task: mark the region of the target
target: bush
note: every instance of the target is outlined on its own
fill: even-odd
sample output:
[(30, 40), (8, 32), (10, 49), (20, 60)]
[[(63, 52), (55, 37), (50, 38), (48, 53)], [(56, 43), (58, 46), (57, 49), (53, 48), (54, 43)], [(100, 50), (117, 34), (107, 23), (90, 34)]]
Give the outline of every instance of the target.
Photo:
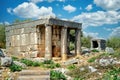
[(21, 59), (21, 62), (27, 65), (28, 66), (32, 66), (33, 65), (33, 61), (26, 59)]
[(120, 46), (120, 37), (111, 37), (111, 38), (107, 40), (107, 46), (114, 48), (114, 49), (118, 49)]
[(119, 59), (120, 59), (120, 48), (118, 48), (117, 50), (116, 48), (115, 54), (114, 52), (113, 57), (115, 57)]
[(71, 51), (75, 49), (75, 47), (74, 43), (70, 42), (69, 48), (70, 50)]
[(48, 64), (44, 66), (44, 67), (48, 68), (53, 69), (57, 67), (61, 67), (62, 66), (58, 63), (51, 63), (53, 64)]
[(82, 42), (81, 40), (81, 45), (84, 47), (90, 48), (91, 44), (91, 37), (89, 36), (85, 37), (87, 36), (84, 36), (81, 38)]
[(18, 57), (12, 56), (12, 60), (14, 61), (18, 61), (20, 59), (16, 58)]
[(12, 64), (9, 68), (12, 72), (19, 71), (23, 70), (22, 69), (22, 67), (15, 64)]
[(72, 70), (76, 68), (76, 67), (73, 63), (71, 66), (70, 64), (67, 68), (67, 69)]
[(47, 64), (52, 64), (55, 63), (51, 60), (46, 60), (42, 63)]
[(5, 48), (6, 46), (5, 47), (6, 43), (5, 45), (6, 42), (5, 37), (6, 39), (5, 32), (5, 26), (2, 24), (0, 24), (0, 48)]
[(32, 66), (36, 67), (41, 65), (41, 63), (39, 62), (33, 62)]
[(65, 76), (65, 75), (60, 72), (52, 70), (50, 72), (50, 80), (67, 80)]
[(56, 63), (56, 67), (60, 67), (62, 66), (58, 63)]
[(109, 71), (103, 76), (103, 80), (120, 80), (120, 68), (113, 68), (113, 69)]
[(28, 66), (32, 66), (36, 67), (41, 65), (43, 63), (33, 61), (26, 59), (21, 59), (22, 60), (20, 61)]

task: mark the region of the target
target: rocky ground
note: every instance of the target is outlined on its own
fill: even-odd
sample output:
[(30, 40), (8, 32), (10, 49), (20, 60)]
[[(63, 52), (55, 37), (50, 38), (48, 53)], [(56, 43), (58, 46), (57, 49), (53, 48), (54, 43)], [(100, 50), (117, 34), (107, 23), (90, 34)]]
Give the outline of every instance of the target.
[[(8, 61), (10, 62), (4, 64), (4, 62), (2, 62), (6, 60), (11, 60), (10, 58), (3, 59), (3, 60), (1, 58), (1, 64), (2, 66), (0, 68), (0, 80), (35, 80), (40, 79), (38, 80), (43, 80), (43, 76), (42, 78), (37, 75), (39, 75), (45, 73), (43, 72), (39, 72), (40, 71), (46, 71), (48, 72), (47, 79), (44, 80), (119, 80), (120, 80), (120, 53), (114, 52), (110, 53), (106, 52), (90, 51), (91, 52), (87, 51), (89, 52), (85, 53), (82, 55), (75, 57), (70, 58), (64, 62), (61, 61), (56, 59), (55, 62), (51, 61), (46, 61), (45, 63), (44, 59), (37, 58), (33, 59), (28, 59), (28, 61), (25, 59), (23, 61), (22, 59), (23, 63), (21, 62), (21, 60), (16, 58), (17, 57), (12, 57), (12, 63), (13, 64), (21, 66), (19, 70), (19, 67), (18, 66), (16, 70), (18, 70), (19, 71), (11, 71), (11, 68), (7, 67), (2, 67), (10, 65), (11, 61)], [(51, 70), (58, 71), (56, 72), (61, 72), (60, 75), (56, 75), (54, 74), (58, 74), (59, 73), (52, 72), (52, 75), (51, 74)], [(24, 76), (20, 77), (22, 75), (20, 74), (25, 74), (28, 76)], [(31, 64), (28, 64), (24, 63), (26, 61)], [(31, 61), (36, 62), (40, 62), (38, 63), (32, 63)], [(16, 67), (12, 66), (14, 69), (15, 70)], [(30, 74), (28, 74), (28, 72), (33, 72)], [(56, 76), (57, 76), (58, 79), (56, 79), (55, 75)], [(27, 71), (27, 72), (24, 71), (28, 70)], [(31, 78), (28, 77), (31, 76)], [(38, 71), (39, 73), (37, 73)], [(52, 78), (50, 77), (52, 76)], [(64, 77), (65, 75), (65, 79)], [(22, 72), (24, 73), (21, 73)], [(61, 75), (63, 76), (60, 76)]]

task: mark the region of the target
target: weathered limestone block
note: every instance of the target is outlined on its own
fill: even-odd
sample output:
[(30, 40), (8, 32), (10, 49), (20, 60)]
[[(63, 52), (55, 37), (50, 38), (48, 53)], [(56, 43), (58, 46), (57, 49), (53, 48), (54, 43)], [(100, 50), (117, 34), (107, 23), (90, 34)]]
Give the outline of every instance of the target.
[(30, 33), (30, 44), (37, 44), (38, 43), (37, 38), (37, 33)]
[(21, 42), (21, 45), (26, 45), (26, 38), (25, 34), (21, 34), (21, 40), (20, 38)]
[(11, 42), (10, 37), (6, 37), (6, 48), (7, 46), (11, 46), (10, 40)]
[(17, 65), (23, 67), (21, 68), (26, 68), (27, 66), (27, 65), (18, 61), (13, 61), (13, 63)]
[(14, 37), (15, 39), (15, 43), (14, 41), (15, 46), (20, 46), (20, 35), (15, 35)]
[(24, 32), (24, 28), (21, 28), (20, 31), (21, 34), (25, 33)]
[(21, 46), (22, 45), (29, 45), (30, 44), (30, 40), (29, 36), (30, 38), (29, 34), (21, 34), (20, 39)]
[(12, 58), (10, 57), (1, 57), (1, 66), (7, 67), (11, 65), (12, 63)]
[(14, 34), (12, 37), (11, 35), (11, 46), (15, 46), (15, 42), (14, 44), (15, 40)]
[(27, 51), (27, 46), (20, 46), (20, 51), (24, 51), (23, 52)]
[(19, 35), (21, 31), (19, 30), (21, 29), (14, 29), (13, 32), (13, 34), (18, 35)]
[(30, 56), (29, 52), (22, 52), (21, 50), (20, 55), (21, 57), (25, 57), (29, 58)]
[(33, 58), (37, 57), (38, 53), (38, 51), (33, 51), (30, 53), (30, 57)]
[(27, 51), (34, 51), (38, 50), (38, 45), (28, 45), (27, 47), (26, 45)]
[(16, 52), (20, 52), (21, 51), (20, 47), (14, 47), (15, 51)]

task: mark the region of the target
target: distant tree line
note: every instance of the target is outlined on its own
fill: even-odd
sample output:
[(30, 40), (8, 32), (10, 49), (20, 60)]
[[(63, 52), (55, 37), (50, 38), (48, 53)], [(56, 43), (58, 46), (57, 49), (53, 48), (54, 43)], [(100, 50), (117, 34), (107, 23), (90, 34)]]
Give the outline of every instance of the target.
[(5, 26), (2, 24), (0, 24), (0, 48), (5, 48), (5, 42), (6, 44), (5, 39)]
[(120, 50), (120, 37), (113, 37), (115, 36), (112, 37), (107, 40), (107, 46), (110, 47), (114, 48), (115, 50), (119, 48)]

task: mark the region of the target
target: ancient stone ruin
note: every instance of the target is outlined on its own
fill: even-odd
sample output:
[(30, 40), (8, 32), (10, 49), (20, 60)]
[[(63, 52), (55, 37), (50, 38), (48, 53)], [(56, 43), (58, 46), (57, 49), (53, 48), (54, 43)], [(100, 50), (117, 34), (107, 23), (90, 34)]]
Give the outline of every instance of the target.
[(53, 57), (57, 57), (63, 59), (61, 60), (65, 60), (67, 58), (69, 50), (69, 46), (70, 38), (69, 40), (70, 30), (75, 30), (75, 51), (76, 55), (79, 55), (81, 50), (81, 42), (80, 37), (81, 39), (81, 34), (82, 24), (80, 23), (70, 21), (66, 21), (55, 18), (43, 18), (45, 19), (41, 19), (33, 21), (20, 23), (15, 24), (7, 26), (6, 29), (6, 48), (9, 53), (16, 56), (21, 56), (33, 58), (38, 57), (42, 57), (48, 59), (52, 59)]
[(102, 39), (92, 39), (91, 42), (91, 49), (98, 49), (99, 51), (104, 50), (105, 50), (106, 46), (106, 40)]

